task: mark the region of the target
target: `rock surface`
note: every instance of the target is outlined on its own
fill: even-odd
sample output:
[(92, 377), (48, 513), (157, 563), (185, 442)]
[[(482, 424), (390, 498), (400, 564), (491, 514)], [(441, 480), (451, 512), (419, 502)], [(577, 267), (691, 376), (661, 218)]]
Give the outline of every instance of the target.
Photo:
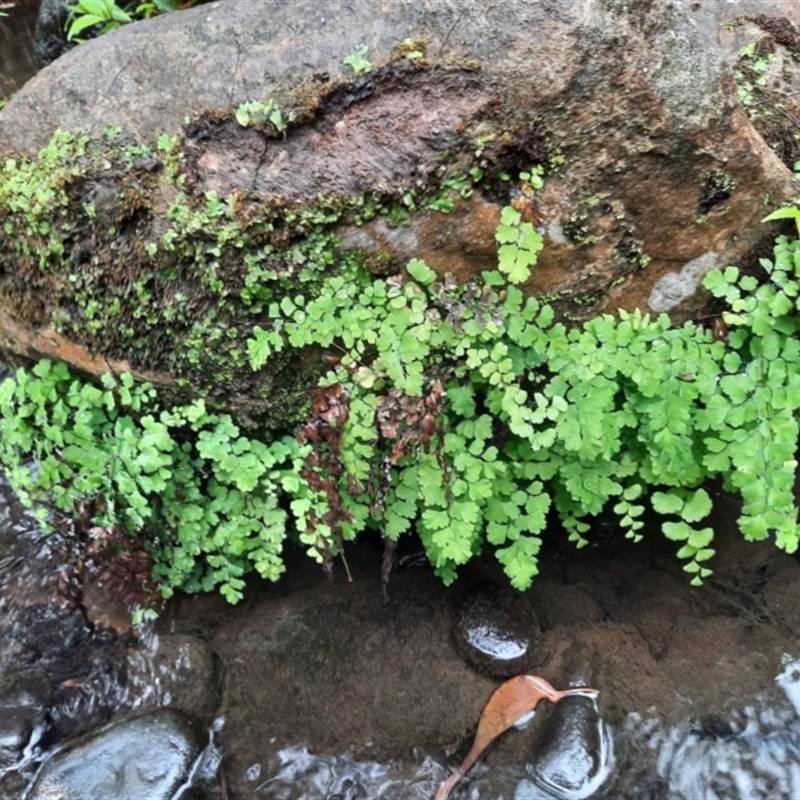
[[(128, 26), (70, 51), (36, 76), (0, 114), (0, 150), (36, 151), (57, 128), (83, 129), (98, 137), (108, 123), (141, 141), (152, 141), (159, 132), (184, 133), (179, 156), (192, 195), (212, 190), (224, 198), (237, 191), (261, 209), (370, 193), (399, 199), (408, 189), (435, 190), (450, 160), (485, 171), (478, 190), (459, 200), (450, 215), (431, 210), (412, 214), (408, 228), (389, 228), (380, 217), (361, 228), (342, 218), (337, 231), (350, 246), (376, 250), (398, 266), (414, 255), (465, 280), (492, 265), (499, 212), (517, 190), (501, 176), (543, 162), (550, 174), (530, 213), (547, 234), (545, 248), (526, 290), (550, 299), (567, 319), (578, 319), (621, 307), (690, 318), (708, 299), (698, 285), (713, 266), (755, 263), (771, 230), (758, 223), (768, 210), (794, 194), (793, 176), (755, 130), (737, 96), (732, 67), (743, 35), (725, 27), (734, 17), (753, 14), (799, 16), (788, 3), (578, 2), (394, 2), (378, 6), (367, 3), (228, 0)], [(162, 334), (147, 358), (138, 353), (125, 362), (126, 349), (73, 329), (54, 350), (58, 297), (51, 279), (27, 279), (23, 295), (11, 276), (0, 289), (7, 298), (0, 329), (26, 357), (51, 353), (91, 373), (108, 369), (102, 356), (168, 383), (173, 365), (155, 353), (175, 342)], [(162, 182), (142, 201), (112, 243), (93, 233), (69, 239), (67, 259), (80, 266), (90, 245), (102, 266), (112, 254), (134, 252), (162, 229), (171, 189)], [(223, 111), (247, 100), (273, 98), (299, 115), (281, 140), (238, 125)], [(87, 187), (83, 202), (106, 196), (112, 218), (120, 214), (125, 177), (113, 174)], [(341, 60), (364, 42), (377, 69), (359, 77), (348, 76)], [(103, 266), (112, 291), (148, 265), (127, 256), (119, 277)], [(798, 71), (792, 35), (775, 38), (786, 74)], [(223, 258), (233, 292), (241, 252)], [(136, 310), (138, 299), (125, 297), (122, 314)], [(762, 20), (749, 35), (770, 26)], [(184, 129), (186, 115), (200, 116)]]
[(188, 715), (176, 709), (163, 708), (135, 718), (119, 722), (71, 743), (53, 755), (43, 766), (28, 796), (32, 800), (58, 797), (64, 800), (84, 800), (89, 797), (107, 800), (138, 800), (145, 797), (154, 800), (170, 800), (189, 777), (191, 769), (205, 746), (205, 736)]
[(535, 673), (537, 668), (546, 664), (552, 655), (552, 649), (541, 634), (538, 620), (526, 598), (518, 593), (500, 586), (482, 585), (468, 592), (459, 602), (453, 625), (453, 636), (458, 651), (471, 666), (484, 674), (498, 678), (508, 678), (521, 673)]
[(603, 722), (596, 700), (585, 697), (575, 696), (565, 698), (552, 709), (544, 723), (538, 727), (530, 755), (529, 771), (536, 785), (558, 798), (583, 798), (592, 796), (608, 777), (613, 760), (613, 745), (610, 733)]
[(159, 705), (169, 705), (184, 709), (190, 709), (197, 719), (210, 723), (219, 702), (218, 682), (213, 655), (207, 644), (196, 637), (181, 633), (177, 634), (164, 633), (147, 642), (142, 642), (138, 648), (132, 648), (127, 660), (126, 704), (135, 708), (152, 708)]

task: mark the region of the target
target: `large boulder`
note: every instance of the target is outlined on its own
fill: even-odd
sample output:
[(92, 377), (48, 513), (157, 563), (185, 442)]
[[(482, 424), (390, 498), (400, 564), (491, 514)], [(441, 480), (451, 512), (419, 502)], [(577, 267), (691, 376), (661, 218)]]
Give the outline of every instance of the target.
[[(375, 272), (392, 274), (413, 256), (464, 281), (497, 263), (494, 233), (502, 207), (513, 200), (546, 233), (544, 250), (525, 291), (550, 299), (564, 319), (578, 320), (621, 307), (690, 318), (707, 304), (701, 277), (714, 266), (756, 263), (773, 231), (758, 221), (795, 192), (793, 175), (753, 126), (738, 96), (733, 68), (742, 39), (771, 33), (786, 73), (795, 69), (795, 32), (788, 3), (578, 2), (461, 2), (367, 3), (227, 0), (121, 28), (65, 54), (31, 81), (0, 114), (0, 151), (33, 154), (59, 129), (84, 130), (93, 142), (52, 146), (35, 174), (55, 174), (52, 226), (15, 202), (26, 189), (8, 189), (19, 163), (0, 178), (2, 341), (12, 356), (61, 358), (89, 373), (128, 369), (157, 383), (213, 390), (242, 413), (284, 421), (276, 406), (294, 409), (318, 354), (276, 360), (254, 376), (242, 357), (252, 327), (265, 319), (267, 304), (252, 300), (259, 274), (285, 276), (284, 293), (305, 279), (292, 253), (308, 258), (310, 232), (335, 231), (340, 245), (328, 267), (335, 270), (350, 250)], [(545, 168), (545, 185), (532, 202), (518, 173), (538, 164)], [(261, 110), (241, 114), (238, 123), (232, 109), (260, 100)], [(369, 62), (342, 63), (364, 43)], [(106, 126), (123, 130), (115, 140)], [(739, 13), (739, 28), (727, 25)]]

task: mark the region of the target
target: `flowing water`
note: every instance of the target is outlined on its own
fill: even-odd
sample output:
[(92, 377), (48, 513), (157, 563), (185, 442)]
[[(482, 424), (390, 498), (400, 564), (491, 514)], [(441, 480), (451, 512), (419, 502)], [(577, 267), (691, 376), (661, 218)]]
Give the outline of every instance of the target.
[[(588, 797), (609, 798), (669, 798), (673, 800), (744, 800), (800, 797), (800, 660), (788, 656), (776, 678), (790, 702), (777, 708), (763, 698), (741, 708), (716, 733), (701, 729), (689, 722), (666, 728), (660, 724), (655, 709), (647, 719), (634, 712), (623, 727), (614, 734), (607, 732), (603, 767), (590, 784), (572, 792), (537, 779), (535, 760), (518, 770), (505, 769), (503, 775), (492, 774), (492, 770), (480, 765), (468, 785), (457, 797), (472, 800), (509, 798), (515, 800), (581, 800)], [(331, 800), (370, 798), (429, 800), (447, 773), (431, 756), (421, 756), (417, 764), (363, 762), (345, 756), (315, 755), (303, 747), (286, 747), (269, 765), (253, 764), (248, 771), (253, 796), (278, 800), (327, 798)], [(585, 764), (564, 762), (562, 773), (585, 774)], [(614, 753), (614, 740), (619, 744), (617, 757)]]

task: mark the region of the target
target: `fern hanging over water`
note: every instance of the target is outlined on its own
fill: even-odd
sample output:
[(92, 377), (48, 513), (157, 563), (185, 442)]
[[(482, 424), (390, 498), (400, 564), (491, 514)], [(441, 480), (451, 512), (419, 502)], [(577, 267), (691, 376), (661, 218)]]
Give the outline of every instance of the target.
[(327, 276), (313, 296), (287, 295), (267, 308), (270, 325), (255, 328), (248, 347), (251, 367), (259, 370), (276, 352), (314, 347), (338, 352), (338, 363), (322, 375), (305, 422), (294, 431), (243, 433), (228, 415), (210, 412), (202, 402), (164, 410), (153, 389), (126, 376), (105, 378), (102, 389), (82, 382), (61, 366), (43, 362), (0, 386), (0, 458), (16, 490), (29, 502), (46, 492), (56, 507), (69, 512), (80, 496), (103, 496), (108, 518), (149, 535), (162, 592), (220, 589), (232, 602), (241, 597), (244, 573), (253, 570), (273, 580), (282, 572), (281, 548), (287, 535), (304, 543), (313, 557), (328, 564), (344, 543), (371, 527), (391, 542), (416, 530), (437, 573), (449, 584), (460, 566), (489, 546), (515, 587), (525, 589), (537, 574), (539, 549), (555, 514), (577, 547), (590, 542), (592, 516), (612, 509), (624, 537), (639, 541), (648, 504), (663, 517), (662, 534), (679, 545), (677, 554), (695, 584), (710, 574), (714, 532), (703, 524), (713, 505), (703, 483), (715, 477), (743, 498), (740, 531), (751, 541), (772, 536), (789, 553), (798, 546), (797, 510), (793, 496), (800, 401), (800, 241), (780, 236), (760, 281), (731, 267), (708, 274), (706, 288), (727, 303), (725, 337), (691, 324), (673, 326), (665, 314), (653, 320), (637, 312), (600, 316), (575, 329), (555, 321), (552, 308), (520, 292), (541, 247), (541, 236), (510, 207), (498, 231), (499, 268), (464, 286), (440, 277), (419, 260), (413, 260), (402, 277), (375, 279), (350, 260), (343, 274)]

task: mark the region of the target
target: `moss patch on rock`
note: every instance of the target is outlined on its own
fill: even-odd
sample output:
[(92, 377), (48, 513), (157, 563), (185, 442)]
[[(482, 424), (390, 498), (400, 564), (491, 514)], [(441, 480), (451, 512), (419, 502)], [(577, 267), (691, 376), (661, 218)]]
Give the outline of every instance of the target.
[(337, 274), (365, 284), (376, 274), (389, 274), (400, 267), (389, 253), (341, 249), (333, 228), (345, 221), (357, 225), (382, 214), (389, 224), (403, 224), (420, 211), (448, 212), (455, 196), (468, 196), (480, 180), (498, 195), (513, 172), (527, 166), (540, 143), (533, 126), (502, 132), (490, 95), (474, 68), (442, 67), (435, 73), (403, 57), (353, 81), (312, 81), (268, 106), (280, 110), (279, 125), (250, 111), (243, 127), (236, 110), (203, 113), (186, 125), (182, 137), (162, 136), (152, 145), (132, 143), (116, 128), (93, 140), (82, 134), (58, 132), (37, 157), (7, 158), (0, 173), (0, 220), (7, 244), (0, 257), (0, 295), (10, 316), (28, 325), (50, 328), (107, 359), (125, 359), (135, 368), (168, 372), (187, 395), (199, 393), (219, 407), (234, 408), (241, 420), (282, 427), (301, 419), (310, 387), (315, 383), (320, 353), (285, 352), (254, 373), (247, 363), (246, 341), (256, 325), (270, 326), (272, 305), (296, 293), (313, 297), (323, 282)]

